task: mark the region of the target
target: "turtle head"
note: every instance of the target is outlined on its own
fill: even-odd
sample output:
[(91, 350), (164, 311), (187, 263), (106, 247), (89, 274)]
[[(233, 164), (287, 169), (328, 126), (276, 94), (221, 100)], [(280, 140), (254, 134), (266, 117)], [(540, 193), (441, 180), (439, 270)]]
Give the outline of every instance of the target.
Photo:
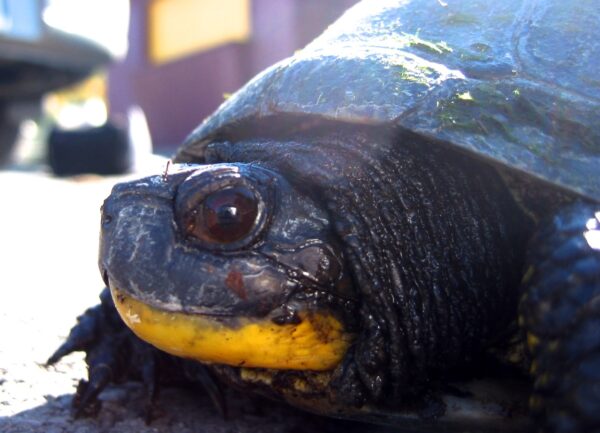
[(115, 186), (103, 206), (99, 265), (104, 278), (111, 290), (116, 307), (126, 324), (140, 337), (166, 352), (207, 363), (276, 369), (326, 371), (335, 368), (343, 358), (353, 338), (351, 318), (356, 296), (345, 269), (343, 255), (332, 233), (327, 213), (312, 200), (296, 190), (279, 174), (257, 165), (247, 164), (215, 164), (211, 165), (180, 165), (167, 175), (159, 175)]

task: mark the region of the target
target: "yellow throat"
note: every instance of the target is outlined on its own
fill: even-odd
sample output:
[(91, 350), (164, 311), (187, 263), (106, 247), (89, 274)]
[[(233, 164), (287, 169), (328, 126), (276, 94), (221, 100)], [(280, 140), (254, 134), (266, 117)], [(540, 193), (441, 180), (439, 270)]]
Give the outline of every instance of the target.
[(111, 289), (115, 305), (121, 317), (137, 336), (164, 351), (174, 355), (207, 363), (216, 363), (237, 366), (280, 369), (325, 371), (333, 369), (342, 359), (353, 337), (345, 331), (342, 324), (335, 317), (328, 313), (303, 312), (298, 315), (302, 321), (298, 324), (277, 325), (267, 318), (237, 318), (234, 326), (213, 316), (199, 315), (162, 311), (138, 301), (116, 289)]

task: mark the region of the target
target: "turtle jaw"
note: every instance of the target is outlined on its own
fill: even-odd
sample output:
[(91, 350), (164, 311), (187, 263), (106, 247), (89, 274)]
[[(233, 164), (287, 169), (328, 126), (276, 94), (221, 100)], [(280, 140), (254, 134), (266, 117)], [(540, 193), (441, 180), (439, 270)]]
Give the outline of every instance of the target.
[(333, 369), (340, 363), (352, 341), (352, 334), (346, 332), (342, 323), (331, 314), (326, 312), (300, 311), (296, 323), (280, 324), (274, 323), (271, 318), (227, 317), (166, 311), (146, 304), (135, 299), (117, 288), (111, 287), (111, 293), (118, 312), (126, 324), (137, 336), (164, 351), (173, 355), (196, 360), (200, 362), (222, 364), (238, 367), (262, 368), (292, 370), (328, 371)]

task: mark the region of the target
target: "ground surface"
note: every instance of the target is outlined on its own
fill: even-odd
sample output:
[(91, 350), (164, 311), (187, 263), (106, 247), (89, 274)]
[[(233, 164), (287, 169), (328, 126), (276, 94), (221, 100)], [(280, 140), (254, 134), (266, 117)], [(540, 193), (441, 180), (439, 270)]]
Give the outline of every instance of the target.
[(204, 432), (209, 433), (278, 433), (374, 431), (374, 428), (333, 421), (298, 412), (281, 405), (252, 397), (244, 397), (232, 392), (228, 394), (230, 420), (223, 420), (215, 411), (207, 397), (179, 389), (164, 389), (159, 397), (160, 417), (148, 427), (142, 420), (144, 394), (140, 385), (132, 383), (112, 387), (102, 394), (103, 408), (98, 418), (73, 420), (69, 413), (71, 396), (79, 379), (86, 375), (82, 354), (69, 355), (55, 367), (47, 369), (42, 364), (66, 336), (77, 315), (96, 302), (102, 284), (96, 265), (100, 205), (114, 183), (123, 178), (105, 178), (90, 176), (57, 180), (39, 168), (35, 170), (8, 170), (0, 171), (0, 410), (0, 432), (89, 433), (137, 432), (170, 433)]

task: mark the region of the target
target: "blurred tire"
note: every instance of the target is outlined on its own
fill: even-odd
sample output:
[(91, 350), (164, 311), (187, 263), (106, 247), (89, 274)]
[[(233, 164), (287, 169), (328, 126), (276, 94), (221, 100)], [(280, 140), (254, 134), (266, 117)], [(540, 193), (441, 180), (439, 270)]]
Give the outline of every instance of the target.
[(64, 176), (88, 173), (105, 175), (114, 174), (121, 174), (127, 172), (131, 166), (131, 161), (129, 141), (126, 128), (118, 126), (110, 122), (100, 127), (80, 129), (67, 131), (58, 129), (54, 129), (50, 134), (48, 141), (48, 162), (53, 172), (59, 176)]
[(12, 159), (19, 130), (19, 125), (14, 123), (6, 116), (5, 111), (1, 106), (0, 108), (0, 167), (7, 165)]

